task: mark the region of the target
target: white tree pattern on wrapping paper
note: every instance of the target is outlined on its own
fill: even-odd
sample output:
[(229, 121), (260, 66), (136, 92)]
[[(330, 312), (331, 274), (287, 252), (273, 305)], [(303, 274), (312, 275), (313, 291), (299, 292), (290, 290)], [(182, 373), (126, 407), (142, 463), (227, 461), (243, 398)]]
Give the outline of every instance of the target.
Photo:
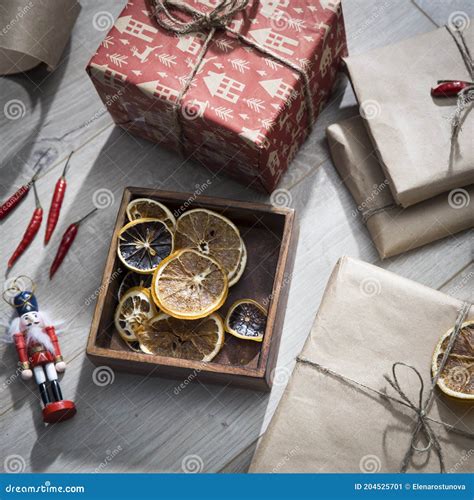
[(114, 45), (113, 38), (113, 36), (109, 36), (109, 35), (105, 37), (101, 44), (103, 47), (108, 48), (112, 45)]
[(227, 52), (233, 49), (233, 45), (230, 40), (218, 38), (213, 41), (215, 44), (219, 49), (224, 51)]
[(244, 73), (245, 71), (250, 69), (249, 64), (249, 62), (243, 59), (233, 59), (231, 60), (230, 60), (232, 67), (240, 72), (240, 73)]
[(159, 61), (164, 65), (169, 68), (170, 67), (177, 64), (176, 61), (176, 57), (175, 55), (165, 54), (159, 54), (158, 57)]
[(112, 63), (121, 68), (123, 64), (124, 66), (128, 64), (127, 58), (128, 60), (128, 56), (117, 53), (113, 53), (115, 54), (109, 54), (108, 57)]
[(244, 100), (248, 107), (255, 111), (259, 113), (266, 109), (264, 104), (265, 104), (263, 100), (255, 98), (246, 98)]
[(233, 118), (233, 110), (228, 108), (222, 107), (213, 108), (215, 107), (212, 108), (218, 117), (225, 120), (226, 121)]
[(305, 29), (305, 21), (301, 19), (295, 19), (290, 17), (288, 18), (287, 19), (288, 25), (296, 31), (299, 32), (301, 32), (304, 27)]
[(273, 129), (275, 125), (275, 123), (270, 119), (262, 119), (261, 121), (261, 125), (267, 130), (269, 131)]
[(275, 60), (271, 58), (268, 57), (264, 59), (265, 63), (272, 69), (274, 70), (278, 70), (282, 68), (282, 65)]

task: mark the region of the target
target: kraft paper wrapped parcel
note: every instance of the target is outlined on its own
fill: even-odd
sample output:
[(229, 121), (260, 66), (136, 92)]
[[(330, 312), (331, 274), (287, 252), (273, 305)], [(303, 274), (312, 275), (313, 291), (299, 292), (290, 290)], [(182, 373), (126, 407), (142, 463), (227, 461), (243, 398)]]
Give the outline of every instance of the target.
[[(407, 207), (448, 191), (474, 183), (474, 113), (465, 111), (463, 123), (450, 160), (451, 144), (451, 119), (456, 108), (456, 98), (432, 98), (431, 90), (439, 80), (458, 80), (470, 82), (472, 78), (454, 39), (445, 26), (434, 31), (359, 55), (345, 59), (351, 82), (363, 115), (367, 129), (376, 149), (395, 202), (400, 205)], [(474, 19), (461, 31), (471, 54), (474, 54)]]
[[(382, 376), (391, 373), (392, 365), (399, 361), (418, 368), (425, 385), (425, 398), (430, 384), (432, 355), (440, 337), (452, 328), (466, 304), (444, 294), (369, 264), (348, 258), (342, 258), (335, 267), (327, 287), (313, 327), (275, 414), (258, 447), (251, 466), (251, 472), (343, 472), (348, 473), (369, 472), (399, 472), (402, 460), (410, 445), (416, 414), (411, 408), (316, 368), (315, 364), (378, 391), (400, 398)], [(474, 444), (471, 439), (430, 421), (441, 446), (447, 472), (472, 472), (473, 463), (469, 453)], [(445, 396), (435, 387), (435, 397), (427, 416), (454, 426), (459, 430), (469, 433), (474, 431), (474, 415), (467, 403), (459, 403)], [(428, 453), (414, 453), (407, 472), (440, 472), (440, 464), (432, 448)], [(416, 404), (420, 385), (415, 373), (403, 368), (399, 373), (399, 382), (408, 397)], [(466, 320), (474, 320), (474, 308), (468, 306)], [(422, 440), (417, 443), (418, 448), (427, 443)]]
[[(425, 201), (404, 209), (396, 204), (372, 143), (360, 116), (356, 116), (332, 125), (326, 130), (333, 162), (346, 186), (351, 192), (381, 258), (387, 258), (454, 234), (463, 230), (474, 227), (474, 185), (456, 189), (448, 193), (443, 193)], [(355, 210), (353, 217), (359, 215)]]

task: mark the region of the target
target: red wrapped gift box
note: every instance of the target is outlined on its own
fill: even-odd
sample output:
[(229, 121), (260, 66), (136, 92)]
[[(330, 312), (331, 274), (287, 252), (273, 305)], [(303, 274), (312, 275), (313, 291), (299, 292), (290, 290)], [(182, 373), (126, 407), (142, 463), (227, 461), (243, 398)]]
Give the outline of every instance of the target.
[[(280, 61), (237, 39), (233, 34), (221, 29), (216, 31), (190, 86), (178, 104), (179, 95), (195, 65), (208, 31), (177, 36), (158, 25), (146, 0), (132, 0), (124, 9), (88, 65), (87, 70), (96, 88), (116, 123), (138, 135), (192, 156), (214, 171), (222, 171), (257, 189), (272, 192), (311, 129), (302, 75)], [(235, 15), (229, 26), (264, 48), (304, 69), (309, 77), (309, 89), (316, 117), (324, 104), (333, 85), (341, 58), (346, 55), (346, 42), (340, 0), (250, 0), (246, 10)], [(186, 0), (187, 4), (202, 12), (208, 12), (217, 5), (217, 0)]]

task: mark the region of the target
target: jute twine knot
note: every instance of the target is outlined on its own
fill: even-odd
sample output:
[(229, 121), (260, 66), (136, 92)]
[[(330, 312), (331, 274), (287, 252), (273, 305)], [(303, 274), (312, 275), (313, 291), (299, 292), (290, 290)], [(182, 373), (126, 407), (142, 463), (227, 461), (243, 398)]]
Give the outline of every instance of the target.
[[(213, 29), (224, 29), (237, 13), (243, 10), (247, 7), (249, 0), (220, 0), (216, 7), (208, 12), (204, 13), (192, 8), (182, 1), (164, 0), (154, 0), (154, 12), (157, 23), (166, 30), (171, 31), (177, 34), (186, 34), (196, 32), (209, 31)], [(185, 22), (171, 12), (170, 8), (178, 10), (191, 16), (192, 20)]]

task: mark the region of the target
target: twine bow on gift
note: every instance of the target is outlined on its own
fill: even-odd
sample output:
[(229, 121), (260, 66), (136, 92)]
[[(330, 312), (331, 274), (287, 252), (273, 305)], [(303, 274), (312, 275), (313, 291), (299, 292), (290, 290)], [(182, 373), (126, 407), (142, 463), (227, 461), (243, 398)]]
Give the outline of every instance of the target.
[[(194, 63), (183, 87), (177, 97), (175, 106), (176, 112), (176, 121), (179, 133), (181, 147), (184, 153), (184, 143), (183, 128), (180, 116), (180, 112), (183, 99), (189, 89), (194, 78), (198, 72), (213, 38), (218, 30), (222, 30), (233, 35), (244, 44), (275, 60), (285, 66), (298, 73), (302, 79), (305, 102), (308, 119), (308, 133), (314, 124), (314, 107), (311, 95), (310, 78), (307, 71), (292, 61), (275, 53), (263, 45), (252, 40), (230, 27), (231, 22), (237, 13), (244, 11), (248, 5), (249, 0), (219, 0), (217, 4), (213, 9), (206, 13), (200, 11), (187, 4), (182, 0), (152, 0), (154, 17), (158, 25), (164, 29), (177, 35), (184, 35), (196, 32), (208, 32), (207, 36)], [(173, 10), (191, 17), (190, 21), (185, 21), (173, 13)]]
[[(343, 375), (308, 359), (298, 356), (297, 362), (309, 365), (322, 373), (349, 384), (377, 394), (384, 399), (393, 401), (408, 407), (416, 413), (417, 417), (412, 431), (410, 444), (401, 464), (400, 472), (405, 473), (415, 452), (424, 453), (434, 450), (438, 458), (441, 473), (446, 472), (442, 449), (438, 436), (434, 431), (431, 424), (435, 423), (442, 426), (450, 432), (454, 432), (470, 439), (474, 439), (474, 434), (464, 431), (444, 422), (433, 418), (428, 415), (431, 405), (435, 397), (435, 388), (448, 360), (449, 356), (458, 337), (471, 306), (470, 304), (464, 303), (457, 316), (450, 338), (436, 372), (432, 379), (428, 393), (424, 399), (425, 386), (423, 378), (417, 368), (402, 362), (397, 362), (392, 365), (392, 376), (384, 375), (384, 378), (402, 399), (391, 396), (385, 391), (378, 390)], [(397, 368), (403, 366), (411, 370), (417, 375), (420, 385), (418, 401), (414, 402), (407, 396), (400, 384), (397, 373)], [(424, 436), (428, 444), (423, 447), (417, 447), (421, 432)]]

